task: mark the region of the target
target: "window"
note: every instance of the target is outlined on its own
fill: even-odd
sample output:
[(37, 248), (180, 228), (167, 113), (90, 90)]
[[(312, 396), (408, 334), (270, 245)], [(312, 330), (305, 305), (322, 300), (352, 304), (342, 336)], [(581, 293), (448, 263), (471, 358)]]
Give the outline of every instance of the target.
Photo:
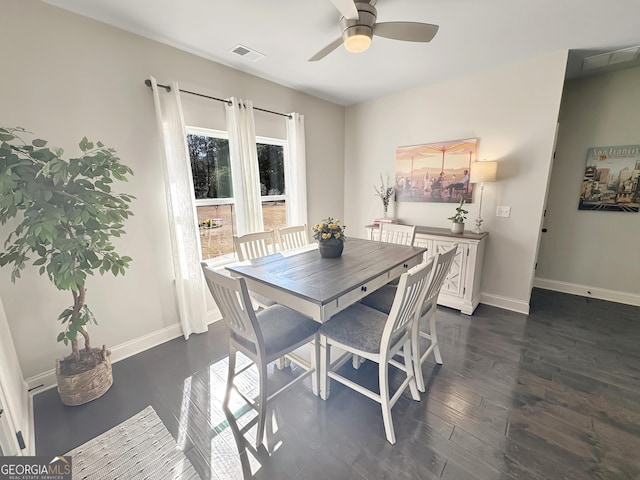
[(265, 230), (270, 230), (286, 226), (286, 196), (284, 170), (284, 151), (286, 142), (281, 140), (271, 139), (263, 137), (257, 137), (257, 149), (261, 187), (262, 212)]
[(187, 138), (196, 200), (204, 199), (233, 198), (229, 152), (229, 144), (226, 138), (194, 134), (188, 134)]
[[(230, 162), (228, 136), (226, 132), (213, 130), (187, 127), (187, 139), (192, 171), (203, 259), (207, 259), (233, 253), (233, 236), (235, 232), (235, 218), (231, 167)], [(286, 205), (284, 171), (284, 158), (286, 141), (262, 137), (257, 137), (257, 147), (263, 217), (265, 231), (286, 226)]]

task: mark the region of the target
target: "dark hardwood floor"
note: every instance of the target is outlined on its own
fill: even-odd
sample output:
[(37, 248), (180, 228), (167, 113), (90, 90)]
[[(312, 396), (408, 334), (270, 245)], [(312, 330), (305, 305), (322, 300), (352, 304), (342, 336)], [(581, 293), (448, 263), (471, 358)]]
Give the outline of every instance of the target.
[[(532, 298), (531, 314), (527, 316), (481, 305), (472, 318), (446, 308), (438, 309), (438, 325), (444, 366), (424, 363), (427, 392), (415, 403), (406, 392), (392, 410), (398, 443), (392, 445), (385, 441), (380, 405), (333, 381), (330, 399), (325, 402), (311, 394), (309, 382), (296, 386), (273, 402), (268, 450), (251, 451), (251, 431), (244, 440), (236, 431), (248, 418), (236, 397), (232, 405), (235, 417), (227, 418), (221, 408), (226, 372), (226, 335), (223, 323), (211, 324), (208, 334), (170, 341), (114, 365), (114, 386), (102, 398), (81, 407), (63, 407), (54, 389), (35, 396), (34, 403), (37, 454), (50, 456), (66, 452), (152, 405), (202, 478), (225, 479), (437, 479), (468, 480), (511, 479), (640, 479), (640, 308), (536, 289)], [(357, 371), (345, 364), (343, 370), (365, 384), (376, 384), (377, 369), (368, 361)], [(300, 369), (269, 372), (275, 384)], [(256, 389), (250, 372), (245, 381), (246, 390)]]

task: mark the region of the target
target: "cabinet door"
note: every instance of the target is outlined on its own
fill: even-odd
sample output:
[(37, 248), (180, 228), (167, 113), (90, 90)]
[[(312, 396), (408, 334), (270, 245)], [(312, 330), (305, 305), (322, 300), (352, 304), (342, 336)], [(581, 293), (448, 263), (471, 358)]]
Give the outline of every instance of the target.
[(423, 235), (417, 234), (414, 241), (414, 246), (419, 247), (425, 248), (428, 250), (424, 254), (424, 259), (425, 261), (434, 254), (433, 249), (433, 240)]
[[(446, 278), (442, 287), (441, 292), (458, 297), (463, 297), (466, 273), (466, 266), (467, 254), (469, 246), (465, 243), (458, 243), (458, 247), (450, 268), (449, 274)], [(443, 253), (450, 249), (455, 242), (446, 240), (433, 240), (433, 249), (432, 254)]]

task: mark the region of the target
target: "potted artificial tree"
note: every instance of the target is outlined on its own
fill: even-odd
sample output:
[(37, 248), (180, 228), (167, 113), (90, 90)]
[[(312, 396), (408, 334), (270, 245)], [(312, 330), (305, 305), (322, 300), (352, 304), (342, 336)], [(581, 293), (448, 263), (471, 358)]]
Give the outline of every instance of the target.
[[(86, 325), (91, 322), (97, 323), (85, 302), (87, 276), (99, 273), (124, 274), (132, 258), (117, 254), (110, 239), (124, 235), (123, 222), (133, 213), (128, 209), (133, 196), (122, 193), (113, 193), (111, 186), (114, 180), (126, 181), (132, 170), (121, 162), (113, 148), (108, 148), (98, 141), (95, 146), (84, 137), (79, 145), (82, 154), (64, 161), (62, 148), (47, 148), (47, 142), (41, 139), (25, 140), (32, 136), (22, 128), (0, 128), (0, 221), (3, 225), (12, 219), (17, 225), (7, 238), (0, 256), (0, 266), (12, 265), (11, 280), (15, 281), (29, 261), (39, 268), (39, 273), (47, 276), (59, 290), (71, 291), (74, 303), (59, 315), (63, 330), (59, 333), (57, 340), (71, 346), (71, 354), (56, 364), (56, 373), (61, 400), (67, 405), (79, 405), (97, 398), (106, 392), (112, 384), (111, 365), (107, 348), (92, 348)], [(84, 338), (84, 350), (78, 347), (78, 333)]]

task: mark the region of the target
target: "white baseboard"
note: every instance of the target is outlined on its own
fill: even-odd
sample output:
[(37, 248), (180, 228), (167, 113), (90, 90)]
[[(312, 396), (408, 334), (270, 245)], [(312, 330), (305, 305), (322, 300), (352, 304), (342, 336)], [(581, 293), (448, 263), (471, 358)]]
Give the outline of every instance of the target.
[(640, 306), (640, 294), (610, 290), (597, 287), (582, 285), (543, 278), (535, 277), (533, 283), (534, 287), (593, 298), (631, 305), (636, 306)]
[[(122, 360), (183, 335), (180, 324), (177, 323), (140, 337), (110, 348), (111, 354), (111, 362), (115, 363)], [(31, 377), (25, 380), (31, 395), (35, 395), (56, 386), (55, 369), (50, 370)], [(208, 325), (220, 319), (220, 313), (216, 310), (208, 311), (207, 320)]]
[(524, 314), (528, 316), (530, 307), (528, 302), (525, 302), (511, 298), (492, 294), (481, 293), (480, 303)]
[[(182, 335), (182, 330), (180, 324), (176, 323), (162, 329), (113, 347), (108, 348), (111, 352), (111, 362), (114, 363), (178, 337)], [(37, 394), (56, 386), (55, 370), (52, 369), (42, 373), (26, 379), (29, 390), (34, 389), (31, 394)]]
[[(177, 323), (112, 348), (111, 349), (111, 361), (114, 363), (183, 335), (181, 325)], [(36, 455), (35, 444), (35, 434), (33, 404), (33, 396), (49, 389), (56, 387), (57, 384), (54, 370), (53, 369), (31, 377), (25, 380), (26, 387), (25, 392), (29, 391), (26, 399), (28, 406), (27, 410), (28, 422), (28, 431), (25, 436), (26, 446), (26, 453), (24, 450), (22, 455)], [(210, 324), (221, 319), (220, 311), (216, 310), (207, 311), (207, 323)]]

